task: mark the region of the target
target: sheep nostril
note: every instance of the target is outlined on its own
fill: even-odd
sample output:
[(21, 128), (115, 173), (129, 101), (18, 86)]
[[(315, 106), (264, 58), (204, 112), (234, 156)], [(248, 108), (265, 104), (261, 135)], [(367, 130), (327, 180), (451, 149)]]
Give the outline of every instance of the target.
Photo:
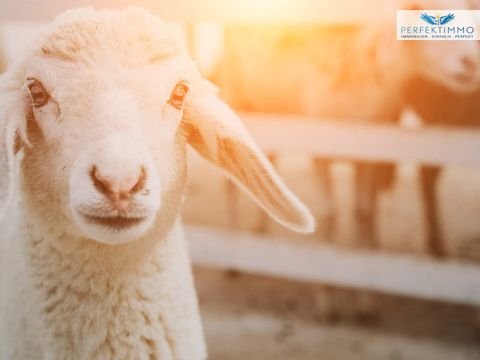
[(132, 195), (133, 194), (137, 193), (143, 190), (146, 184), (147, 176), (147, 174), (144, 166), (141, 166), (140, 174), (138, 178), (136, 183), (134, 185), (129, 191)]
[(105, 178), (106, 177), (101, 176), (96, 166), (94, 165), (91, 170), (90, 173), (90, 177), (96, 189), (101, 193), (110, 197), (111, 196), (116, 192), (119, 192), (114, 190), (114, 184)]
[(476, 71), (477, 69), (477, 62), (471, 57), (464, 56), (461, 60), (462, 65), (467, 72), (472, 73)]
[(145, 186), (147, 178), (146, 169), (142, 166), (140, 169), (140, 173), (136, 179), (128, 178), (121, 180), (111, 180), (101, 174), (96, 166), (93, 166), (90, 172), (90, 176), (94, 186), (100, 193), (105, 195), (111, 200), (119, 205), (124, 204), (131, 198), (131, 196), (143, 190)]

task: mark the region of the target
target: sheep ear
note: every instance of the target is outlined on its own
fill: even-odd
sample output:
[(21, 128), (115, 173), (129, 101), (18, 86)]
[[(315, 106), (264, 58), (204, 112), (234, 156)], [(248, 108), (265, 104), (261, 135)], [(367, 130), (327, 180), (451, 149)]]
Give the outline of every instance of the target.
[(184, 111), (184, 119), (189, 143), (205, 158), (221, 168), (247, 193), (275, 220), (286, 227), (299, 232), (310, 232), (314, 230), (314, 220), (310, 213), (300, 200), (288, 189), (253, 140), (235, 113), (223, 102), (213, 94), (205, 94), (188, 98)]
[(20, 87), (16, 86), (3, 75), (0, 79), (0, 218), (2, 218), (9, 204), (13, 194), (15, 169), (14, 160), (15, 153), (18, 149), (17, 136), (17, 130), (22, 122), (25, 121), (24, 102), (20, 92)]

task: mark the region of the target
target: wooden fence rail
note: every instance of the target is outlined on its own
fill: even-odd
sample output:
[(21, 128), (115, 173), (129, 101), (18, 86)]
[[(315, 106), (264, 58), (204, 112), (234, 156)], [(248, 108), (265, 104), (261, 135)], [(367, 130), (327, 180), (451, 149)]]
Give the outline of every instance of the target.
[(310, 156), (316, 155), (325, 157), (359, 159), (375, 161), (386, 161), (443, 165), (457, 165), (480, 166), (480, 130), (437, 127), (431, 127), (412, 130), (393, 125), (354, 124), (340, 121), (322, 121), (268, 114), (243, 114), (242, 119), (264, 151), (269, 152)]
[(406, 255), (341, 250), (327, 244), (299, 242), (239, 232), (235, 233), (222, 230), (189, 225), (186, 231), (192, 257), (194, 263), (211, 267), (235, 269), (242, 271), (303, 281), (318, 282), (371, 290), (381, 292), (460, 304), (480, 306), (480, 266), (455, 260), (435, 261), (431, 259)]

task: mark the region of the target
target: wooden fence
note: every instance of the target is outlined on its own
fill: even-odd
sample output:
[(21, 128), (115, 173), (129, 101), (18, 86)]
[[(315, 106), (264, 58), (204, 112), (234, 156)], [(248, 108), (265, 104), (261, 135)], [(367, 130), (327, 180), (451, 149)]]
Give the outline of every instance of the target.
[[(215, 229), (190, 226), (187, 231), (194, 262), (201, 265), (237, 269), (243, 271), (298, 280), (319, 282), (454, 303), (480, 306), (480, 266), (473, 263), (456, 260), (435, 260), (424, 256), (361, 251), (350, 251), (319, 243), (297, 243), (279, 238), (266, 237), (244, 232), (233, 233)], [(243, 119), (256, 140), (265, 151), (308, 156), (317, 155), (336, 158), (361, 159), (371, 161), (388, 161), (442, 165), (457, 165), (480, 166), (480, 131), (465, 129), (430, 128), (411, 130), (403, 129), (397, 126), (367, 125), (355, 125), (343, 123), (326, 122), (265, 114), (244, 114)]]

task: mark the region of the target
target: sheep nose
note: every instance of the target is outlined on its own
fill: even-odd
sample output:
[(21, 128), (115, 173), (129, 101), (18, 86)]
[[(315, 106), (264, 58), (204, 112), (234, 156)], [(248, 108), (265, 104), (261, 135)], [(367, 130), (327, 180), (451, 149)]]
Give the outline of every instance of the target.
[(470, 73), (474, 73), (477, 69), (477, 63), (474, 58), (473, 58), (470, 56), (463, 56), (461, 60), (462, 65), (466, 71)]
[(114, 205), (118, 210), (126, 210), (130, 202), (132, 196), (142, 190), (145, 186), (147, 176), (145, 168), (142, 166), (138, 175), (131, 177), (127, 177), (123, 179), (115, 179), (101, 174), (97, 166), (93, 166), (90, 173), (90, 176), (96, 189), (110, 199)]

